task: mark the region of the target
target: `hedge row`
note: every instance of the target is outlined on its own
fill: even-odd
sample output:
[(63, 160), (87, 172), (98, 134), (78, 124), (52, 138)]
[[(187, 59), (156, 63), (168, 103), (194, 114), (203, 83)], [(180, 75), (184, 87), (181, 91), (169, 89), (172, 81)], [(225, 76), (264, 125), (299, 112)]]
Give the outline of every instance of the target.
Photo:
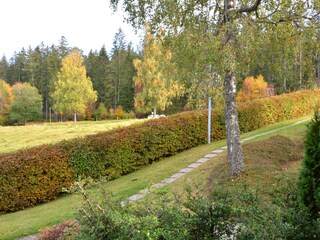
[[(155, 161), (182, 151), (205, 143), (207, 134), (207, 112), (186, 112), (168, 117), (150, 121), (141, 124), (97, 134), (52, 145), (47, 145), (0, 155), (0, 211), (5, 212), (15, 211), (54, 199), (60, 195), (63, 188), (69, 188), (74, 181), (80, 178), (90, 177), (95, 178), (105, 177), (111, 179), (127, 174)], [(320, 96), (320, 91), (302, 91), (255, 101), (239, 105), (239, 122), (241, 131), (246, 132), (280, 121), (301, 117), (312, 113), (314, 107)], [(217, 110), (212, 112), (212, 141), (225, 138), (225, 131), (223, 110)]]

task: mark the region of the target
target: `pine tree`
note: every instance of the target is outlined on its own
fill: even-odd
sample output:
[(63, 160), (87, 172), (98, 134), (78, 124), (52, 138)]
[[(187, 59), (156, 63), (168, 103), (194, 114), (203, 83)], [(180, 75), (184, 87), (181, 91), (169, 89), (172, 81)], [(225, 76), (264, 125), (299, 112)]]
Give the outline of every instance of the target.
[(314, 117), (308, 127), (307, 133), (305, 139), (305, 144), (304, 157), (298, 181), (298, 194), (300, 202), (307, 207), (310, 211), (311, 215), (315, 216), (319, 216), (320, 208), (320, 109), (317, 107)]

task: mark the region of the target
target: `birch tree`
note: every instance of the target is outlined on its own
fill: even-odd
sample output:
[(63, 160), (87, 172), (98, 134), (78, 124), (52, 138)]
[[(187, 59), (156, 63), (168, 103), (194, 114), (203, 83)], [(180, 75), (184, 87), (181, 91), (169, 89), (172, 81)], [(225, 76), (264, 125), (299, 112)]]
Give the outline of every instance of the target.
[[(181, 36), (182, 32), (187, 36), (194, 36), (189, 40), (212, 45), (210, 56), (218, 56), (218, 61), (212, 61), (209, 57), (202, 67), (205, 68), (209, 66), (216, 68), (218, 75), (223, 76), (225, 111), (226, 129), (228, 152), (228, 158), (231, 175), (239, 175), (244, 169), (243, 156), (240, 141), (240, 133), (238, 123), (238, 114), (236, 102), (236, 77), (240, 75), (240, 71), (239, 66), (244, 57), (249, 56), (248, 52), (253, 51), (255, 47), (260, 47), (257, 40), (247, 34), (253, 29), (259, 26), (261, 34), (266, 25), (270, 24), (276, 26), (286, 22), (296, 23), (299, 19), (305, 26), (313, 24), (316, 19), (319, 15), (319, 0), (313, 0), (306, 1), (292, 0), (279, 1), (275, 0), (268, 1), (262, 0), (220, 0), (198, 0), (176, 1), (175, 0), (155, 1), (123, 0), (123, 7), (128, 14), (127, 20), (136, 28), (143, 27), (145, 23), (149, 23), (153, 32), (156, 32), (163, 28), (168, 32), (168, 36), (173, 42), (175, 46), (181, 45), (181, 41), (174, 41), (176, 36)], [(116, 11), (120, 0), (111, 0), (111, 5)]]
[(133, 79), (136, 88), (135, 103), (135, 107), (138, 111), (145, 112), (153, 110), (153, 115), (156, 116), (157, 110), (165, 110), (165, 108), (172, 104), (172, 99), (177, 96), (181, 95), (183, 89), (179, 84), (171, 79), (170, 75), (174, 75), (172, 67), (170, 69), (171, 56), (171, 52), (162, 47), (162, 39), (161, 34), (155, 37), (149, 32), (146, 33), (143, 55), (143, 60), (137, 59), (134, 60), (134, 65), (137, 71), (137, 75)]
[(87, 103), (91, 102), (95, 102), (97, 99), (97, 92), (93, 90), (92, 83), (90, 78), (86, 76), (86, 70), (83, 64), (83, 59), (78, 51), (75, 50), (69, 55), (62, 59), (62, 66), (57, 76), (57, 80), (54, 85), (55, 85), (55, 90), (52, 96), (54, 100), (54, 104), (53, 106), (54, 110), (62, 114), (73, 114), (74, 121), (77, 121), (77, 114), (84, 115)]

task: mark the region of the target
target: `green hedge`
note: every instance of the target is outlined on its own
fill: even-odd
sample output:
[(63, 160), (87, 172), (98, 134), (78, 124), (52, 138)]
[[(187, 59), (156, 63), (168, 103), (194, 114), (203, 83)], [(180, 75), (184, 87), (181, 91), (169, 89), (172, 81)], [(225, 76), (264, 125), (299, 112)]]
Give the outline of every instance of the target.
[[(59, 143), (54, 145), (47, 145), (0, 155), (0, 211), (4, 212), (15, 211), (44, 202), (49, 201), (59, 196), (62, 188), (69, 188), (74, 181), (80, 178), (90, 177), (95, 178), (105, 177), (111, 179), (127, 174), (162, 158), (173, 155), (186, 149), (206, 143), (207, 131), (207, 112), (186, 112), (159, 119), (147, 121), (142, 124), (127, 127)], [(320, 91), (302, 91), (249, 102), (239, 105), (239, 124), (241, 132), (248, 132), (270, 124), (288, 119), (292, 119), (311, 114), (320, 96)], [(212, 111), (212, 141), (225, 138), (224, 114), (222, 109)]]

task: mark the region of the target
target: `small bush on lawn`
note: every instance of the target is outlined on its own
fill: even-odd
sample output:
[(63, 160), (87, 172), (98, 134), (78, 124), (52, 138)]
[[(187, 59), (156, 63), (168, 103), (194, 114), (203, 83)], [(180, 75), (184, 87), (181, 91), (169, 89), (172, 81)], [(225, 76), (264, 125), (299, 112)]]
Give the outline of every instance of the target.
[(47, 202), (54, 199), (61, 194), (62, 188), (70, 186), (74, 180), (72, 169), (68, 165), (68, 156), (58, 148), (50, 146), (42, 146), (40, 147), (32, 148), (27, 150), (23, 150), (15, 153), (10, 153), (1, 155), (0, 164), (0, 212), (10, 212), (26, 208), (40, 203)]

